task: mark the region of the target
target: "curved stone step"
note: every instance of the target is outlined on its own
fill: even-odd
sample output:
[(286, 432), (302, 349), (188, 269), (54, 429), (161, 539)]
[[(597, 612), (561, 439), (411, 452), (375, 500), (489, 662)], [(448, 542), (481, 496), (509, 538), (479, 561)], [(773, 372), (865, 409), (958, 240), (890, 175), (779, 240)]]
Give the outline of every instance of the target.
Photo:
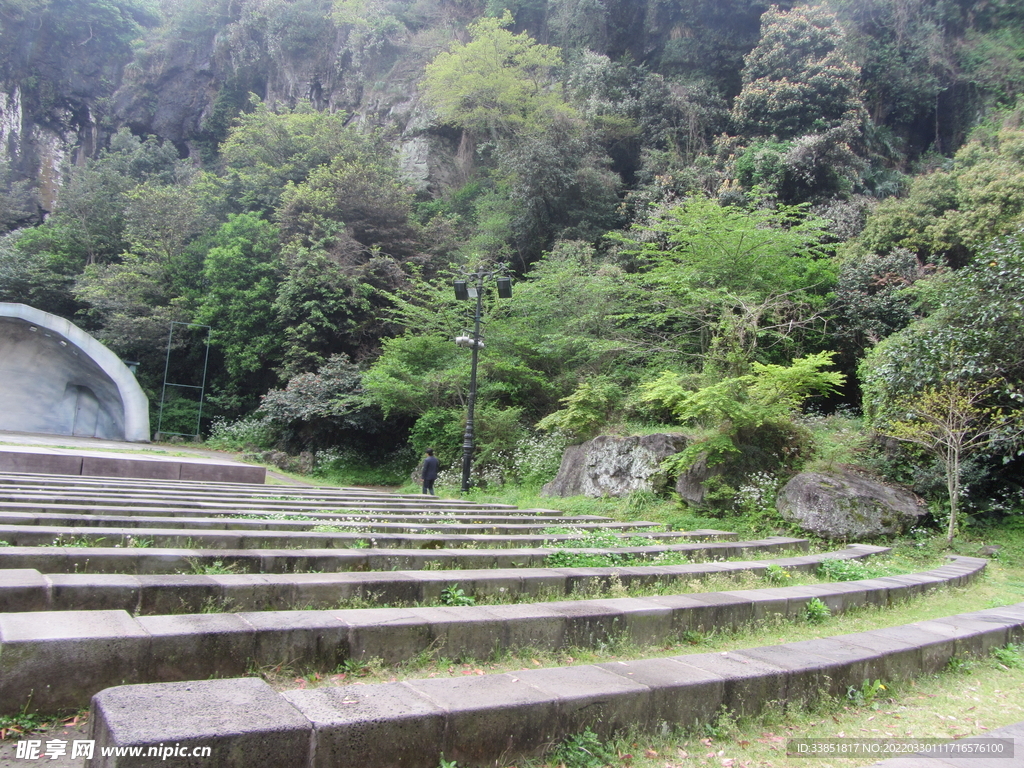
[[(418, 570), (430, 567), (479, 569), (543, 567), (551, 554), (566, 550), (552, 548), (462, 549), (387, 549), (365, 548), (341, 549), (207, 549), (143, 547), (0, 547), (0, 569), (33, 569), (46, 573), (127, 573), (146, 574), (190, 572), (207, 566), (226, 565), (248, 573), (272, 573)], [(745, 557), (796, 550), (807, 551), (807, 539), (776, 537), (750, 541), (702, 541), (720, 534), (731, 538), (736, 535), (712, 531), (690, 531), (700, 543), (693, 543), (605, 549), (593, 548), (574, 548), (568, 551), (597, 555), (615, 554), (635, 556), (639, 559), (652, 559), (663, 553), (683, 554), (692, 560)]]
[[(11, 546), (48, 546), (59, 539), (98, 545), (105, 541), (121, 546), (132, 546), (128, 540), (145, 540), (148, 546), (173, 547), (194, 547), (199, 544), (218, 549), (308, 548), (352, 548), (365, 547), (437, 549), (442, 548), (491, 547), (543, 547), (547, 542), (570, 541), (576, 537), (569, 535), (527, 534), (485, 534), (465, 535), (400, 533), (316, 532), (262, 531), (216, 530), (189, 528), (154, 528), (142, 526), (110, 526), (4, 525), (0, 517), (0, 540)], [(648, 534), (645, 538), (664, 541), (687, 539), (735, 538), (735, 533), (720, 532), (671, 532)]]
[[(939, 671), (955, 656), (980, 655), (1024, 637), (1024, 603), (941, 619), (822, 639), (745, 650), (488, 675), (278, 692), (254, 678), (120, 686), (100, 691), (92, 701), (93, 734), (98, 747), (176, 744), (211, 749), (203, 764), (223, 768), (258, 764), (264, 768), (355, 766), (362, 768), (436, 768), (442, 756), (468, 768), (539, 755), (565, 738), (589, 728), (602, 738), (630, 728), (653, 732), (668, 724), (689, 726), (708, 722), (723, 708), (741, 715), (757, 713), (771, 703), (808, 704), (825, 695), (839, 695), (868, 679), (902, 680)], [(148, 765), (137, 759), (115, 757), (96, 763), (111, 768)]]
[(685, 631), (737, 626), (778, 613), (795, 618), (814, 597), (824, 601), (836, 612), (871, 602), (886, 605), (902, 597), (973, 578), (984, 568), (985, 560), (964, 558), (931, 572), (857, 582), (720, 593), (459, 608), (368, 609), (343, 611), (281, 611), (235, 614), (204, 614), (131, 617), (126, 611), (73, 611), (0, 614), (0, 714), (13, 714), (28, 705), (45, 712), (84, 706), (97, 690), (123, 682), (196, 679), (217, 675), (242, 675), (251, 665), (272, 666), (287, 663), (331, 669), (346, 659), (379, 657), (390, 664), (412, 658), (431, 648), (443, 647), (446, 654), (483, 658), (497, 649), (533, 647), (555, 650), (566, 647), (595, 647), (623, 633), (633, 642), (656, 644)]
[(216, 605), (232, 611), (256, 611), (337, 608), (342, 601), (357, 599), (392, 606), (437, 603), (445, 589), (456, 583), (469, 596), (499, 598), (512, 601), (569, 596), (575, 592), (607, 588), (613, 579), (625, 587), (685, 582), (715, 574), (764, 573), (770, 564), (797, 572), (811, 572), (825, 559), (858, 559), (887, 552), (887, 548), (852, 544), (844, 550), (828, 554), (768, 560), (662, 566), (642, 566), (606, 568), (524, 568), (442, 571), (432, 570), (314, 574), (227, 574), (217, 575), (43, 574), (34, 569), (0, 570), (0, 612), (87, 610), (124, 610), (136, 615), (170, 613), (197, 613)]

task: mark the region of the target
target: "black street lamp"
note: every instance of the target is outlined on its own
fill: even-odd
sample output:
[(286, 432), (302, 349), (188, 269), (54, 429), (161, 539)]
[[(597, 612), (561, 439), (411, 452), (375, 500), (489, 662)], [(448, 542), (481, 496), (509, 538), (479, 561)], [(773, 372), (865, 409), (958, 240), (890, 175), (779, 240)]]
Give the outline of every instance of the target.
[(454, 281), (455, 296), (459, 300), (476, 299), (473, 337), (463, 335), (456, 338), (456, 345), (471, 347), (471, 373), (468, 399), (466, 427), (464, 435), (461, 490), (464, 494), (470, 490), (470, 474), (474, 445), (474, 415), (477, 386), (477, 374), (478, 352), (485, 345), (480, 337), (480, 330), (484, 284), (485, 279), (494, 278), (499, 298), (511, 298), (511, 279), (503, 274), (505, 266), (500, 265), (490, 270), (478, 266), (476, 272), (464, 273), (464, 279)]

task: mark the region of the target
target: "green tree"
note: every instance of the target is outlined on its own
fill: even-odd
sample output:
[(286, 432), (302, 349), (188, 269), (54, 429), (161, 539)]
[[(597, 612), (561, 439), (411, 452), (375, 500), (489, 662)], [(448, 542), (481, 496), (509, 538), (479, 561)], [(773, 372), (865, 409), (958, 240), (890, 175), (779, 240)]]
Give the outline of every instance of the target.
[(276, 111), (254, 96), (250, 98), (252, 111), (239, 117), (238, 122), (221, 146), (229, 194), (237, 198), (246, 209), (267, 212), (277, 208), (289, 183), (299, 184), (305, 181), (314, 169), (345, 161), (365, 165), (375, 165), (390, 153), (378, 137), (361, 135), (346, 125), (347, 115), (342, 112), (317, 111), (309, 101), (300, 101), (294, 109)]
[(74, 277), (55, 267), (45, 253), (26, 251), (18, 246), (19, 233), (11, 233), (0, 237), (0, 301), (26, 304), (35, 308), (64, 317), (71, 317), (79, 307), (70, 294)]
[(263, 398), (256, 413), (278, 430), (285, 446), (296, 451), (318, 449), (353, 442), (364, 446), (375, 442), (383, 426), (379, 411), (369, 404), (362, 391), (361, 372), (345, 355), (333, 355), (314, 372), (301, 373), (290, 378), (284, 389), (270, 389)]
[(823, 352), (796, 359), (788, 366), (753, 364), (751, 373), (741, 376), (725, 378), (714, 384), (693, 390), (686, 387), (686, 379), (673, 371), (665, 371), (657, 378), (641, 386), (639, 390), (639, 401), (655, 404), (668, 410), (681, 424), (696, 423), (716, 430), (711, 436), (694, 442), (673, 460), (676, 471), (688, 469), (700, 458), (707, 457), (708, 467), (726, 461), (731, 455), (740, 453), (744, 444), (754, 440), (756, 432), (766, 427), (784, 425), (810, 396), (835, 394), (846, 380), (841, 373), (822, 369), (831, 364), (834, 353)]
[[(952, 415), (943, 422), (951, 429), (969, 428), (967, 435), (952, 432), (941, 440), (970, 440), (978, 424), (999, 424), (997, 417), (1019, 410), (1015, 393), (1024, 389), (1024, 253), (1024, 248), (1016, 237), (1001, 239), (981, 253), (972, 265), (917, 283), (922, 317), (870, 349), (859, 367), (865, 413), (881, 431), (891, 431), (890, 425), (906, 422), (906, 436), (938, 429), (934, 424), (940, 407), (951, 407), (967, 427), (957, 427)], [(971, 484), (978, 491), (986, 487), (990, 495), (1008, 483), (1017, 484), (1017, 469), (998, 460), (1011, 454), (995, 445), (973, 451), (975, 476)], [(919, 469), (922, 482), (926, 480), (927, 466), (911, 456), (910, 465)], [(927, 400), (928, 413), (910, 418), (916, 407)], [(947, 460), (934, 449), (928, 449), (943, 462)], [(930, 437), (937, 446), (939, 438), (934, 434)], [(992, 381), (1001, 382), (997, 387), (988, 386)]]
[(812, 132), (821, 132), (848, 122), (858, 126), (865, 117), (859, 94), (859, 70), (844, 54), (842, 48), (842, 33), (834, 15), (823, 6), (801, 7), (786, 12), (773, 5), (761, 18), (762, 29), (760, 41), (745, 59), (742, 90), (735, 101), (733, 109), (739, 132), (746, 136), (773, 136), (784, 139)]
[(470, 41), (466, 43), (454, 43), (449, 50), (438, 55), (425, 68), (424, 95), (444, 122), (493, 139), (506, 138), (523, 131), (535, 130), (556, 115), (570, 113), (563, 100), (561, 85), (552, 78), (552, 71), (563, 63), (558, 49), (537, 43), (526, 33), (514, 34), (507, 29), (512, 23), (511, 13), (507, 11), (501, 18), (483, 17), (469, 26)]
[(1019, 124), (1020, 110), (1014, 110), (1003, 114), (975, 131), (970, 140), (954, 157), (951, 168), (936, 170), (913, 179), (907, 197), (885, 199), (870, 216), (857, 244), (857, 248), (878, 253), (885, 253), (897, 247), (910, 248), (922, 261), (945, 262), (955, 267), (966, 263), (995, 236), (1011, 234), (1024, 225), (1024, 173), (1020, 161), (1024, 148), (1024, 129)]
[(281, 278), (280, 272), (278, 228), (254, 213), (232, 215), (217, 231), (209, 241), (202, 268), (202, 291), (195, 315), (195, 322), (211, 326), (211, 344), (223, 357), (225, 376), (214, 379), (222, 406), (230, 402), (235, 409), (253, 405), (254, 397), (278, 382), (274, 370), (282, 361), (282, 328), (277, 324), (274, 303)]
[(1024, 248), (1017, 236), (998, 240), (982, 253), (974, 263), (955, 272), (948, 272), (920, 284), (922, 317), (872, 348), (861, 365), (860, 373), (865, 393), (865, 412), (884, 419), (891, 418), (896, 404), (928, 387), (936, 388), (948, 381), (1005, 379), (1013, 390), (1024, 384), (1024, 255)]
[(900, 416), (876, 425), (880, 432), (901, 441), (917, 445), (939, 460), (944, 472), (949, 505), (946, 539), (947, 545), (952, 546), (957, 528), (963, 461), (971, 455), (996, 453), (1005, 456), (1013, 456), (1024, 435), (1024, 414), (1017, 403), (1024, 402), (1024, 395), (1018, 392), (1008, 392), (1009, 398), (1017, 402), (1011, 405), (992, 405), (992, 395), (1006, 395), (1007, 382), (997, 379), (983, 382), (968, 380), (952, 380), (899, 399), (892, 410)]
[(629, 277), (628, 311), (619, 318), (657, 351), (671, 351), (689, 361), (703, 361), (706, 371), (729, 375), (746, 373), (752, 361), (768, 355), (783, 359), (816, 343), (816, 328), (820, 329), (826, 295), (834, 283), (836, 267), (826, 244), (827, 226), (823, 220), (803, 215), (798, 207), (744, 208), (723, 205), (699, 195), (684, 201), (660, 206), (646, 222), (634, 225), (627, 235), (612, 235), (619, 242), (622, 256), (629, 257), (636, 272)]

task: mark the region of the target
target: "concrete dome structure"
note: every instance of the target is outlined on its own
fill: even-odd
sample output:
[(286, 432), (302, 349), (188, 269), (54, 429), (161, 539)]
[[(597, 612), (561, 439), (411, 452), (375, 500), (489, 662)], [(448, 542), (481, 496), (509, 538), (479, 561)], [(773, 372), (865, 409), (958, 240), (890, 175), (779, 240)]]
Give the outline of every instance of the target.
[(111, 350), (67, 320), (22, 304), (0, 302), (0, 430), (28, 432), (145, 442), (150, 440), (148, 400), (132, 373)]

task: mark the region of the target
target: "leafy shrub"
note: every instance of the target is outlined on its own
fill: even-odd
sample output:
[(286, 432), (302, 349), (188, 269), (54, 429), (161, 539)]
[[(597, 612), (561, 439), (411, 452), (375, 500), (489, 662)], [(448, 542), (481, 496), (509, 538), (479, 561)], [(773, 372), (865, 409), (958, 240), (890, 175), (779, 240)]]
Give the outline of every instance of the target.
[(831, 618), (831, 612), (827, 605), (816, 597), (809, 600), (805, 608), (805, 617), (808, 622), (817, 624), (827, 621)]
[(272, 448), (276, 440), (276, 430), (265, 420), (250, 415), (235, 421), (229, 421), (222, 417), (214, 418), (205, 441), (208, 447), (220, 450), (239, 451), (247, 451)]
[(598, 376), (582, 382), (572, 394), (559, 400), (565, 407), (550, 414), (539, 421), (536, 425), (538, 429), (547, 431), (552, 430), (564, 433), (579, 441), (593, 437), (607, 422), (622, 401), (623, 393), (620, 386), (606, 377)]
[(820, 561), (817, 570), (819, 576), (830, 581), (852, 581), (872, 578), (884, 574), (885, 569), (870, 565), (864, 561), (847, 559), (834, 559), (830, 558)]
[(561, 764), (568, 768), (601, 768), (616, 758), (611, 749), (600, 740), (599, 736), (588, 728), (581, 733), (569, 737), (563, 741), (553, 753), (552, 760), (557, 764)]
[(446, 606), (471, 606), (475, 604), (475, 598), (465, 593), (465, 591), (456, 584), (452, 584), (441, 591), (440, 602)]

